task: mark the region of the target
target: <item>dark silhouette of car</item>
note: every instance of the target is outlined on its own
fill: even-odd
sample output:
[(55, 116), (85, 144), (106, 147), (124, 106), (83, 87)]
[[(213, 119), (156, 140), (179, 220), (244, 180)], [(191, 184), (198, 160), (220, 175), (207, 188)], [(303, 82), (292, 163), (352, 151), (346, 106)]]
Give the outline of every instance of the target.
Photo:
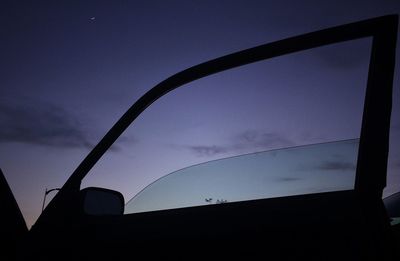
[(385, 198), (384, 199), (383, 201), (387, 210), (388, 214), (391, 219), (391, 221), (392, 225), (396, 225), (400, 223), (400, 192), (397, 192)]
[[(170, 77), (157, 85), (135, 102), (79, 165), (45, 209), (32, 228), (28, 230), (5, 178), (1, 174), (2, 214), (2, 260), (11, 259), (27, 260), (80, 259), (85, 260), (155, 258), (193, 259), (198, 258), (233, 258), (287, 260), (398, 260), (399, 245), (395, 245), (398, 237), (398, 225), (392, 225), (382, 200), (382, 192), (386, 185), (386, 174), (389, 140), (393, 75), (395, 63), (395, 51), (398, 19), (398, 15), (389, 15), (326, 29), (262, 45), (217, 58), (189, 68)], [(206, 76), (244, 65), (313, 48), (364, 37), (373, 37), (371, 56), (360, 139), (356, 141), (357, 145), (357, 155), (354, 187), (343, 190), (244, 200), (231, 201), (224, 198), (218, 198), (208, 195), (201, 199), (203, 205), (195, 206), (189, 205), (123, 215), (125, 202), (121, 193), (103, 188), (80, 188), (81, 181), (102, 156), (133, 121), (152, 103), (167, 93), (185, 84)], [(229, 159), (221, 162), (227, 164), (233, 163)], [(239, 160), (248, 159), (242, 155)], [(208, 204), (215, 201), (222, 204)]]
[(397, 246), (397, 251), (400, 244), (400, 191), (389, 196), (385, 197), (383, 201), (390, 219), (392, 231), (392, 236), (394, 241), (394, 245)]

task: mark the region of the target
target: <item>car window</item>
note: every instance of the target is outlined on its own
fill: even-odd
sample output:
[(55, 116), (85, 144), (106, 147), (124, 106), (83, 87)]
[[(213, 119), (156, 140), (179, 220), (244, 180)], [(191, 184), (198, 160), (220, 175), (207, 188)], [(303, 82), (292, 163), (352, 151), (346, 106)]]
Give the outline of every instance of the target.
[[(235, 68), (194, 81), (164, 96), (145, 110), (95, 166), (81, 186), (95, 186), (104, 187), (122, 192), (127, 202), (126, 213), (256, 199), (350, 189), (354, 188), (354, 179), (368, 70), (371, 38), (364, 38), (298, 52)], [(162, 192), (173, 188), (176, 194), (168, 196)], [(217, 169), (226, 169), (217, 176), (212, 175)], [(221, 180), (215, 184), (215, 189), (211, 190), (214, 178)], [(274, 186), (280, 180), (282, 186)], [(223, 187), (231, 192), (225, 194)]]

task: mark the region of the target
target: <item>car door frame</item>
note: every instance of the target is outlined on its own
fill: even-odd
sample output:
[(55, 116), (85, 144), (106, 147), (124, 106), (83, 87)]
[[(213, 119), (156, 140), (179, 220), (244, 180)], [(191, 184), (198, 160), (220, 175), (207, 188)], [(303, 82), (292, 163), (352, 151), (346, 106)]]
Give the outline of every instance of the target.
[(389, 143), (389, 137), (392, 97), (392, 90), (394, 71), (398, 16), (394, 14), (317, 31), (258, 46), (231, 54), (191, 67), (168, 78), (151, 89), (130, 107), (127, 111), (115, 124), (75, 170), (59, 192), (52, 200), (39, 218), (34, 227), (43, 227), (51, 220), (55, 218), (54, 213), (67, 213), (59, 210), (63, 208), (67, 209), (67, 202), (72, 202), (79, 192), (82, 179), (89, 173), (91, 169), (124, 131), (143, 111), (159, 98), (171, 91), (188, 83), (213, 74), (244, 65), (321, 46), (368, 37), (372, 37), (372, 45), (362, 122), (354, 192), (361, 203), (366, 222), (374, 228), (372, 232), (377, 242), (386, 237), (388, 220), (385, 215), (382, 200), (382, 193), (386, 183), (386, 173)]
[(79, 187), (82, 180), (97, 162), (118, 138), (143, 111), (154, 102), (169, 92), (186, 84), (204, 77), (244, 65), (326, 45), (368, 37), (372, 37), (372, 46), (361, 131), (355, 189), (361, 193), (369, 194), (373, 193), (382, 194), (382, 190), (386, 185), (386, 173), (392, 100), (392, 90), (394, 73), (398, 18), (398, 15), (390, 15), (330, 28), (285, 39), (251, 48), (208, 61), (189, 68), (174, 75), (161, 82), (151, 89), (132, 105), (107, 133), (75, 170), (62, 188)]

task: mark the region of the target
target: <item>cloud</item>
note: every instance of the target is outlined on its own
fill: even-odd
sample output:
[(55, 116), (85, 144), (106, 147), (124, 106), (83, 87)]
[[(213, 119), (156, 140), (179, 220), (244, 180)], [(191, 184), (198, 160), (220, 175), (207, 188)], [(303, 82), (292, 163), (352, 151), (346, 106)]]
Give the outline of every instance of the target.
[(118, 152), (122, 151), (125, 147), (125, 145), (130, 145), (135, 144), (138, 142), (136, 138), (132, 136), (120, 136), (109, 149), (109, 151), (114, 152)]
[(354, 163), (350, 162), (343, 161), (337, 160), (333, 160), (329, 161), (324, 161), (319, 163), (315, 165), (301, 166), (297, 170), (304, 171), (316, 171), (314, 170), (321, 171), (352, 171), (356, 169), (356, 165)]
[(317, 161), (313, 163), (303, 164), (299, 165), (297, 168), (298, 171), (355, 171), (356, 169), (356, 163), (352, 162), (348, 162), (347, 159), (333, 155), (335, 159), (321, 161)]
[(294, 146), (296, 144), (290, 140), (284, 135), (280, 133), (274, 132), (265, 132), (254, 130), (248, 130), (238, 134), (235, 138), (233, 147), (239, 149), (259, 148), (260, 149), (272, 149), (286, 147)]
[(218, 154), (222, 154), (228, 152), (229, 150), (228, 148), (220, 146), (213, 145), (211, 146), (187, 146), (187, 148), (193, 152), (198, 156), (205, 157), (213, 156)]
[(53, 104), (25, 99), (26, 100), (20, 101), (1, 99), (0, 102), (0, 143), (15, 142), (55, 147), (63, 147), (76, 148), (80, 147), (87, 148), (92, 148), (93, 146), (82, 126), (82, 123), (74, 116), (62, 108)]
[(216, 155), (230, 153), (245, 153), (258, 151), (272, 149), (294, 146), (296, 144), (290, 140), (283, 135), (275, 132), (265, 132), (253, 130), (247, 130), (236, 135), (230, 140), (230, 144), (226, 145), (218, 145), (214, 144), (210, 145), (189, 145), (183, 146), (187, 149), (194, 153), (198, 156), (205, 157), (215, 156)]
[(281, 177), (277, 178), (277, 181), (280, 182), (289, 182), (301, 180), (301, 178), (291, 177)]
[(355, 170), (356, 168), (355, 164), (350, 162), (332, 161), (327, 161), (320, 163), (316, 168), (320, 170), (329, 170), (327, 171), (334, 170), (346, 171), (349, 170)]

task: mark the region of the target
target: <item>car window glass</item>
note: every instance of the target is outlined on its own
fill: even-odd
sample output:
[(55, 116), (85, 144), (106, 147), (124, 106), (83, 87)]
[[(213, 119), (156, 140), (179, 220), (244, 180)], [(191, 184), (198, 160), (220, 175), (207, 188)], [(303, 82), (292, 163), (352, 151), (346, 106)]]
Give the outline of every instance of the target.
[(161, 178), (148, 186), (131, 200), (126, 206), (125, 213), (132, 213), (175, 208), (197, 206), (209, 204), (215, 204), (276, 197), (353, 189), (356, 165), (358, 145), (358, 139), (302, 146), (249, 154), (212, 161), (200, 164), (179, 170)]

